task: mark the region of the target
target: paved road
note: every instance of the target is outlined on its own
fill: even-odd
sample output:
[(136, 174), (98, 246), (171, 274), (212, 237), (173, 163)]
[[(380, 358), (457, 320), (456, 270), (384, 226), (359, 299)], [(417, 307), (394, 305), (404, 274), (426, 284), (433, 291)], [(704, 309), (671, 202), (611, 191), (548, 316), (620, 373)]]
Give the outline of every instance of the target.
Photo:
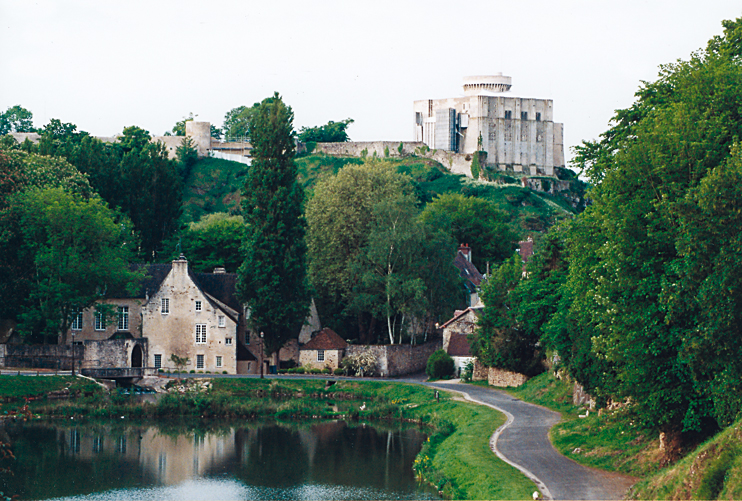
[(526, 403), (500, 391), (476, 386), (464, 385), (454, 382), (437, 382), (424, 384), (461, 393), (470, 400), (492, 407), (506, 414), (508, 421), (492, 436), (491, 443), (494, 451), (504, 460), (519, 469), (536, 482), (542, 494), (547, 499), (564, 500), (612, 500), (623, 499), (626, 492), (637, 479), (597, 470), (580, 465), (557, 452), (549, 441), (548, 430), (561, 419), (559, 414), (542, 407)]

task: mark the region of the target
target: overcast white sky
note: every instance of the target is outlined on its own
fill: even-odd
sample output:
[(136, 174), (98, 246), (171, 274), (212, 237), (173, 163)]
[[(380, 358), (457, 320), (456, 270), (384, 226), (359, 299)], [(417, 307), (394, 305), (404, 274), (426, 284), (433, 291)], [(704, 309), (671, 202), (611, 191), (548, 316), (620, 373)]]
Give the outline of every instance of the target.
[(295, 112), (295, 127), (312, 126), (351, 117), (356, 121), (348, 130), (352, 140), (413, 140), (413, 100), (461, 96), (463, 76), (500, 73), (513, 77), (512, 95), (554, 99), (554, 120), (565, 124), (565, 146), (571, 147), (604, 131), (615, 109), (629, 106), (641, 80), (654, 80), (660, 64), (688, 58), (691, 52), (705, 46), (708, 39), (722, 33), (721, 21), (742, 16), (740, 0), (603, 1), (593, 0), (436, 0), (310, 1), (66, 0), (0, 0), (0, 112), (17, 103), (33, 111), (35, 126), (44, 126), (52, 117), (77, 124), (79, 129), (103, 136), (119, 133), (125, 126), (137, 125), (159, 136), (190, 112), (221, 127), (226, 112), (239, 105), (251, 105), (278, 90)]

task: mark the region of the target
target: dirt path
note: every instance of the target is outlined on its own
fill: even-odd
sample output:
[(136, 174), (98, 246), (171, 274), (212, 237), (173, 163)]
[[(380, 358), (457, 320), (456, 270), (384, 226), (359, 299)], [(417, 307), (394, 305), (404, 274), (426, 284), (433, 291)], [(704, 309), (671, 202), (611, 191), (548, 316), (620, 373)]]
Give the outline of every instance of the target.
[(560, 454), (552, 445), (548, 437), (548, 430), (561, 419), (559, 414), (542, 407), (521, 401), (503, 392), (487, 388), (460, 384), (456, 382), (423, 383), (438, 388), (461, 393), (469, 400), (492, 407), (504, 413), (508, 418), (506, 424), (496, 431), (491, 440), (492, 449), (499, 457), (522, 471), (538, 485), (544, 498), (558, 500), (618, 500), (623, 498), (630, 487), (637, 479), (613, 473), (605, 472), (580, 465)]

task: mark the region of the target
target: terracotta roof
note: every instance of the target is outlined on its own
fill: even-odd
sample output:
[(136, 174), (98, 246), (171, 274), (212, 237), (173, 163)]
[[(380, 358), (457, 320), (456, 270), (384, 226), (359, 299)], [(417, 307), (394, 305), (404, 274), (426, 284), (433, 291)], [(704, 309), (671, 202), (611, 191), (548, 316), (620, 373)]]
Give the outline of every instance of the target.
[(454, 265), (459, 269), (461, 277), (465, 280), (470, 291), (474, 291), (481, 283), (483, 276), (477, 269), (473, 263), (469, 262), (465, 255), (459, 250), (454, 261)]
[(450, 356), (467, 357), (471, 357), (469, 341), (466, 334), (453, 333), (450, 337), (448, 348), (448, 353)]
[(300, 348), (300, 350), (339, 350), (347, 348), (347, 343), (339, 335), (329, 328), (324, 328), (310, 341)]

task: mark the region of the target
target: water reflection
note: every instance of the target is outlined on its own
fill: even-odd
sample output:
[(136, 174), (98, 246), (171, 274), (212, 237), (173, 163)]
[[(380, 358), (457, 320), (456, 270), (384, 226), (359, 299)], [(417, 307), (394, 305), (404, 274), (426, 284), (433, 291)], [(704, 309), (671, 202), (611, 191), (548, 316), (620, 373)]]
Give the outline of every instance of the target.
[(1, 439), (12, 444), (16, 459), (7, 463), (14, 475), (3, 475), (3, 491), (29, 499), (61, 498), (111, 500), (172, 499), (430, 499), (434, 494), (414, 481), (411, 466), (425, 436), (415, 428), (376, 429), (365, 425), (349, 426), (342, 422), (325, 422), (302, 425), (269, 424), (225, 425), (204, 430), (157, 426), (128, 426), (118, 423), (101, 426), (87, 426), (36, 424), (18, 424), (5, 426)]

